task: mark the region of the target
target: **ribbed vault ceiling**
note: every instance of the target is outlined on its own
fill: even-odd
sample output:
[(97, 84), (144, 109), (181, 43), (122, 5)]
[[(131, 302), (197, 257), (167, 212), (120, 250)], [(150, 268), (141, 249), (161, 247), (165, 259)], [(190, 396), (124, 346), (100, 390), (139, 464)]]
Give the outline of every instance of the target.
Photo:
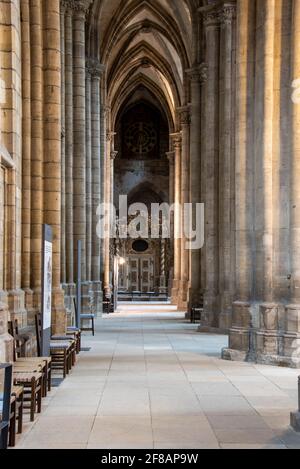
[(195, 28), (198, 7), (209, 1), (190, 0), (94, 0), (90, 14), (90, 27), (88, 39), (89, 55), (97, 58), (106, 66), (107, 88), (108, 99), (115, 116), (122, 103), (128, 96), (126, 89), (134, 93), (134, 88), (142, 84), (151, 91), (162, 104), (175, 123), (176, 108), (185, 104), (188, 100), (184, 71), (190, 68), (196, 60), (197, 49), (195, 45), (195, 40), (199, 35)]

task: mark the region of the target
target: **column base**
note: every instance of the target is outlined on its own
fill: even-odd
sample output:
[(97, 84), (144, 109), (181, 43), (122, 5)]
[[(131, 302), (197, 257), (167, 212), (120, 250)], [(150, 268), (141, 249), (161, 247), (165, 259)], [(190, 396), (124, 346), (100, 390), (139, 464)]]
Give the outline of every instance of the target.
[[(6, 363), (13, 362), (14, 357), (13, 356), (13, 338), (8, 334), (7, 330), (7, 326), (9, 315), (8, 307), (5, 303), (0, 303), (0, 363)], [(2, 300), (6, 296), (4, 292), (1, 295)]]
[(33, 290), (29, 289), (24, 289), (25, 297), (25, 308), (27, 312), (27, 325), (32, 327), (35, 326), (35, 315), (36, 315), (38, 311), (34, 308), (34, 304), (33, 295), (34, 295)]
[(74, 324), (75, 318), (75, 314), (74, 299), (76, 299), (76, 285), (74, 284), (62, 284), (61, 287), (64, 293), (64, 306), (66, 311), (67, 321), (67, 326), (71, 326)]
[(207, 292), (204, 295), (203, 302), (202, 325), (204, 327), (218, 329), (217, 311), (219, 310), (218, 305), (218, 297), (217, 293)]
[(82, 284), (81, 293), (82, 303), (81, 308), (82, 314), (90, 314), (94, 312), (94, 295), (93, 286), (92, 282), (85, 282), (83, 283)]
[(25, 308), (25, 293), (22, 289), (17, 289), (8, 292), (8, 306), (11, 320), (17, 320), (20, 328), (27, 327), (27, 312)]
[(246, 302), (235, 301), (232, 306), (232, 322), (233, 326), (229, 331), (229, 347), (222, 350), (222, 358), (226, 360), (239, 361), (246, 361), (249, 354), (250, 346), (250, 342), (251, 310), (251, 303)]
[(248, 361), (247, 358), (247, 353), (242, 351), (226, 348), (222, 350), (222, 352), (221, 356), (223, 360), (237, 362), (244, 362)]
[(176, 306), (178, 305), (179, 297), (179, 281), (176, 279), (175, 278), (172, 282), (173, 286), (172, 285), (171, 297), (171, 301), (172, 305)]
[(101, 317), (103, 313), (103, 299), (102, 282), (98, 281), (94, 281), (93, 283), (94, 301), (94, 313), (99, 317)]
[(229, 329), (211, 327), (203, 325), (204, 326), (200, 325), (198, 329), (198, 332), (202, 333), (220, 335), (229, 335)]
[(53, 289), (52, 296), (52, 334), (57, 335), (65, 335), (67, 326), (67, 313), (64, 304), (64, 292), (61, 288)]
[(240, 302), (236, 302), (233, 306), (233, 326), (230, 330), (229, 347), (222, 351), (222, 358), (227, 360), (240, 361), (253, 361), (260, 364), (294, 368), (300, 368), (300, 307), (296, 305), (285, 306), (273, 303), (264, 303), (260, 305)]
[(291, 422), (291, 426), (296, 432), (300, 433), (300, 410), (299, 412), (295, 412), (291, 413), (290, 422)]

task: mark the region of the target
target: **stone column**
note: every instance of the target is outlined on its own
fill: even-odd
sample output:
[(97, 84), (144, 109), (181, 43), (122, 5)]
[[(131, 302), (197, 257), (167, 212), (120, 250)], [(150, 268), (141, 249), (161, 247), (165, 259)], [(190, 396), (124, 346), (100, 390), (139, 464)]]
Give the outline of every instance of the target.
[(73, 194), (73, 167), (74, 163), (73, 158), (73, 11), (72, 4), (69, 0), (66, 5), (65, 20), (65, 123), (66, 165), (65, 172), (66, 198), (66, 269), (67, 295), (69, 298), (69, 308), (72, 308), (72, 299), (75, 295), (74, 272), (74, 237)]
[(27, 321), (32, 324), (34, 315), (33, 306), (33, 292), (31, 289), (31, 280), (30, 276), (31, 272), (31, 183), (31, 61), (30, 18), (30, 13), (29, 0), (25, 0), (21, 4), (22, 24), (22, 83), (22, 105), (23, 109), (22, 126), (22, 184), (22, 198), (23, 202), (22, 209), (22, 287), (25, 292), (25, 307), (27, 311)]
[(86, 258), (86, 107), (85, 98), (86, 94), (85, 71), (86, 64), (85, 53), (85, 25), (86, 15), (91, 2), (87, 0), (76, 1), (73, 19), (73, 85), (74, 111), (73, 120), (74, 124), (73, 175), (74, 205), (74, 249), (77, 254), (77, 241), (82, 240), (82, 281), (85, 282), (87, 277)]
[(83, 261), (85, 265), (85, 278), (82, 282), (82, 313), (87, 314), (93, 311), (94, 306), (93, 299), (94, 301), (93, 295), (91, 277), (92, 242), (92, 151), (91, 128), (91, 75), (89, 61), (86, 61), (85, 78), (85, 218), (85, 245), (81, 255), (85, 252), (85, 258)]
[(160, 264), (160, 286), (159, 291), (160, 295), (164, 297), (167, 293), (166, 271), (166, 240), (162, 238), (161, 243)]
[[(182, 132), (181, 170), (181, 194), (182, 224), (184, 221), (183, 213), (184, 209), (184, 205), (189, 202), (190, 197), (189, 193), (190, 187), (190, 180), (189, 155), (190, 147), (189, 149), (190, 141), (190, 110), (188, 106), (186, 106), (179, 109), (180, 120)], [(186, 248), (187, 239), (182, 232), (181, 243), (181, 274), (179, 298), (179, 308), (183, 310), (187, 308), (188, 301), (189, 283), (190, 278), (189, 271), (189, 261), (190, 253)]]
[(236, 261), (236, 285), (235, 300), (233, 304), (232, 319), (232, 326), (229, 339), (229, 349), (223, 350), (223, 358), (245, 360), (249, 350), (249, 329), (251, 322), (251, 300), (253, 296), (253, 254), (252, 249), (254, 241), (253, 236), (253, 224), (254, 212), (253, 195), (254, 173), (253, 150), (253, 121), (249, 116), (249, 112), (253, 110), (254, 80), (254, 59), (253, 54), (255, 6), (252, 0), (243, 0), (237, 3), (237, 27), (236, 106), (236, 134), (235, 189), (236, 196), (235, 203), (235, 238), (236, 251), (235, 255)]
[[(175, 200), (175, 152), (171, 151), (166, 154), (169, 161), (169, 202), (170, 206), (174, 204)], [(169, 285), (168, 283), (169, 296), (172, 297), (172, 289), (173, 285), (172, 284), (174, 276), (174, 215), (175, 214), (171, 213), (170, 228), (170, 251), (171, 259), (173, 257), (173, 262), (170, 262)]]
[(217, 315), (218, 309), (219, 255), (219, 240), (218, 227), (219, 205), (219, 147), (218, 143), (219, 137), (219, 68), (220, 46), (220, 32), (219, 11), (214, 11), (204, 14), (204, 25), (207, 45), (206, 60), (208, 68), (208, 77), (203, 89), (205, 104), (204, 130), (205, 140), (203, 157), (206, 163), (205, 168), (206, 187), (205, 200), (205, 221), (206, 231), (205, 235), (206, 283), (204, 299), (204, 306), (203, 325), (206, 327), (218, 327), (218, 320)]
[[(111, 157), (113, 149), (113, 132), (107, 131), (106, 149), (105, 156), (105, 203), (110, 205), (111, 199), (111, 174), (112, 166)], [(110, 275), (111, 271), (110, 258), (110, 236), (105, 236), (107, 237), (103, 240), (104, 248), (104, 285), (103, 285), (105, 294), (108, 298), (111, 294), (111, 280)], [(108, 215), (106, 222), (108, 225), (110, 222), (110, 218)]]
[(234, 283), (233, 285), (234, 276), (232, 269), (232, 255), (231, 236), (232, 228), (231, 224), (232, 218), (232, 207), (231, 202), (232, 186), (234, 182), (232, 179), (232, 168), (234, 164), (233, 139), (232, 140), (233, 118), (232, 99), (233, 77), (234, 70), (233, 65), (233, 47), (234, 21), (236, 10), (235, 6), (227, 5), (220, 11), (221, 27), (221, 31), (220, 74), (220, 143), (219, 158), (220, 164), (219, 199), (220, 213), (219, 211), (220, 235), (220, 239), (219, 243), (220, 249), (219, 276), (220, 306), (219, 324), (220, 329), (228, 330), (231, 325), (231, 318)]
[[(258, 298), (267, 303), (271, 302), (273, 298), (273, 208), (273, 181), (272, 177), (273, 173), (273, 152), (274, 80), (274, 50), (275, 40), (274, 36), (275, 18), (275, 0), (266, 0), (258, 17), (259, 26), (263, 26), (264, 34), (261, 40), (260, 45), (256, 53), (256, 59), (259, 66), (256, 78), (256, 90), (257, 94), (255, 114), (255, 136), (254, 140), (255, 144), (256, 166), (256, 211), (257, 215), (256, 224), (257, 251), (256, 278), (256, 290)], [(263, 125), (259, 120), (263, 118)]]
[(92, 71), (90, 67), (90, 62), (88, 59), (86, 66), (86, 278), (87, 282), (91, 282), (92, 266), (92, 142), (91, 121), (92, 117), (91, 110), (92, 103), (91, 84), (92, 76), (91, 78)]
[(42, 6), (40, 0), (30, 0), (30, 12), (31, 54), (31, 160), (31, 258), (31, 283), (34, 293), (34, 307), (36, 311), (40, 311), (41, 303), (41, 268), (42, 262), (41, 258), (42, 238), (43, 212), (43, 202), (44, 198), (43, 189), (43, 163), (44, 145), (43, 122), (43, 59)]
[[(201, 118), (201, 84), (206, 81), (207, 75), (207, 68), (206, 64), (201, 64), (188, 71), (191, 79), (191, 123), (190, 146), (190, 189), (191, 199), (190, 201), (193, 205), (193, 226), (195, 229), (196, 223), (196, 204), (201, 203)], [(198, 306), (201, 302), (201, 260), (200, 258), (201, 250), (199, 249), (191, 252), (191, 281), (189, 297), (189, 311), (193, 306)]]
[(182, 229), (181, 222), (181, 212), (180, 208), (181, 200), (181, 158), (182, 138), (180, 132), (172, 135), (175, 157), (174, 200), (175, 205), (174, 222), (174, 276), (172, 288), (172, 302), (174, 305), (178, 305), (179, 293), (180, 282), (181, 276), (181, 233)]
[(97, 209), (102, 200), (101, 179), (104, 179), (104, 175), (101, 170), (101, 160), (103, 157), (101, 150), (100, 127), (100, 115), (101, 111), (100, 106), (100, 81), (104, 68), (97, 60), (93, 60), (90, 64), (90, 69), (92, 77), (92, 107), (91, 111), (92, 121), (92, 266), (91, 279), (93, 283), (94, 299), (94, 304), (96, 313), (101, 313), (103, 308), (102, 306), (103, 300), (101, 276), (101, 241), (97, 234), (97, 225), (98, 221), (97, 214)]
[[(3, 291), (6, 289), (5, 269), (4, 242), (6, 234), (3, 225), (4, 215), (2, 210), (7, 210), (5, 198), (6, 194), (6, 181), (7, 167), (4, 171), (1, 167), (0, 186), (0, 213), (1, 219), (0, 238), (1, 242), (0, 255), (0, 362), (8, 362), (13, 360), (13, 340), (7, 331), (7, 327), (9, 315), (7, 300), (7, 292)], [(6, 130), (4, 115), (6, 111), (7, 102), (8, 98), (7, 93), (8, 84), (6, 76), (6, 72), (10, 74), (10, 70), (4, 71), (3, 68), (0, 72), (0, 144), (0, 160), (2, 164), (2, 145), (5, 140), (5, 136), (3, 135)], [(3, 56), (3, 51), (11, 50), (10, 38), (11, 32), (10, 30), (11, 26), (7, 18), (10, 18), (10, 4), (2, 4), (0, 10), (0, 23), (3, 30), (3, 35), (0, 47), (1, 59)]]
[[(300, 356), (299, 352), (300, 348), (300, 189), (299, 185), (300, 163), (300, 105), (299, 100), (292, 99), (292, 151), (290, 171), (291, 176), (290, 193), (290, 249), (291, 271), (291, 303), (286, 307), (285, 316), (285, 328), (286, 332), (284, 338), (284, 353), (287, 363), (292, 366), (300, 366)], [(292, 77), (293, 81), (300, 78), (300, 56), (299, 52), (300, 30), (300, 2), (297, 0), (293, 0), (293, 7), (292, 50)]]
[[(118, 152), (114, 150), (114, 139), (115, 133), (111, 133), (111, 142), (110, 161), (108, 164), (108, 176), (110, 181), (109, 188), (109, 193), (108, 195), (110, 204), (114, 205), (114, 170), (115, 160), (117, 156)], [(112, 257), (112, 247), (113, 239), (109, 239), (109, 252), (108, 254), (110, 259), (109, 264), (110, 285), (112, 284), (111, 280), (113, 279), (110, 277), (114, 275), (113, 269), (114, 271), (114, 263)], [(110, 218), (110, 224), (112, 221), (110, 216)]]
[(175, 193), (175, 152), (173, 151), (169, 151), (171, 152), (166, 153), (169, 163), (169, 203), (170, 205), (174, 203)]
[[(102, 96), (100, 94), (100, 169), (102, 177), (101, 178), (101, 186), (100, 190), (101, 196), (101, 202), (105, 202), (105, 183), (106, 165), (105, 167), (106, 141), (107, 137), (106, 133), (106, 108), (104, 104)], [(102, 282), (104, 279), (104, 273), (105, 245), (104, 240), (100, 240), (101, 245), (100, 262), (100, 278)]]
[(65, 129), (65, 119), (66, 115), (65, 110), (65, 85), (66, 81), (65, 70), (65, 22), (66, 2), (61, 0), (60, 3), (60, 32), (61, 64), (61, 282), (65, 290), (66, 286), (66, 180), (65, 176), (66, 168), (66, 152)]
[(45, 78), (44, 85), (44, 143), (45, 147), (44, 158), (44, 222), (52, 226), (53, 232), (53, 278), (52, 319), (53, 333), (64, 333), (66, 328), (66, 317), (64, 305), (64, 296), (61, 286), (61, 255), (60, 251), (61, 245), (61, 89), (61, 78), (60, 23), (60, 0), (53, 0), (45, 3), (45, 24), (44, 35), (45, 39), (44, 54), (44, 74)]
[(260, 354), (265, 355), (263, 360), (267, 360), (267, 356), (279, 356), (278, 317), (278, 304), (274, 304), (274, 281), (273, 270), (275, 265), (274, 250), (274, 212), (273, 208), (274, 186), (274, 161), (276, 157), (274, 145), (275, 115), (275, 47), (275, 29), (276, 11), (275, 0), (266, 0), (257, 15), (257, 29), (263, 28), (264, 34), (257, 34), (256, 67), (256, 84), (254, 152), (256, 158), (255, 165), (255, 208), (256, 260), (255, 283), (256, 297), (260, 303), (259, 316), (252, 310), (251, 323), (251, 336), (253, 336), (253, 328), (259, 328), (256, 337), (256, 344), (250, 344), (252, 354), (256, 353), (260, 362)]

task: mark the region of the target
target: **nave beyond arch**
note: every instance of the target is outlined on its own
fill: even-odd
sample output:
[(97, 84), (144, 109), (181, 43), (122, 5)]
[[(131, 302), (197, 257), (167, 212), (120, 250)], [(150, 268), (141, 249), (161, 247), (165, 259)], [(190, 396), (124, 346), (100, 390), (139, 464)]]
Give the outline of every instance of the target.
[[(0, 2), (1, 154), (0, 190), (0, 361), (9, 360), (12, 351), (6, 325), (8, 318), (16, 318), (22, 328), (32, 328), (41, 300), (41, 256), (42, 226), (45, 222), (54, 228), (52, 327), (54, 333), (63, 334), (69, 320), (75, 293), (77, 242), (82, 240), (82, 310), (101, 314), (103, 297), (111, 297), (115, 277), (114, 242), (97, 237), (98, 204), (116, 202), (121, 192), (128, 192), (133, 202), (154, 200), (172, 204), (205, 203), (205, 244), (202, 250), (187, 251), (185, 238), (172, 240), (165, 246), (160, 239), (153, 248), (153, 270), (147, 272), (144, 287), (132, 281), (130, 289), (144, 288), (168, 295), (179, 310), (189, 312), (192, 306), (204, 305), (200, 331), (229, 333), (229, 347), (223, 351), (223, 359), (248, 360), (283, 366), (300, 367), (300, 195), (299, 187), (300, 115), (297, 82), (300, 76), (300, 0), (202, 0), (10, 0)], [(174, 213), (173, 230), (180, 229), (180, 217)]]

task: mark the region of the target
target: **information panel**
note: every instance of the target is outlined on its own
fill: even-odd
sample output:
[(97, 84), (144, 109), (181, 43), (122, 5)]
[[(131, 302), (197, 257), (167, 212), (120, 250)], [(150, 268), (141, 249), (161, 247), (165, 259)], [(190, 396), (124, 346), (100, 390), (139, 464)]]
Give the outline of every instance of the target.
[(42, 262), (42, 313), (41, 317), (42, 321), (41, 328), (41, 356), (50, 356), (51, 325), (52, 323), (52, 271), (53, 243), (52, 245), (53, 237), (52, 228), (47, 225), (43, 225), (43, 247), (42, 251), (43, 255)]

